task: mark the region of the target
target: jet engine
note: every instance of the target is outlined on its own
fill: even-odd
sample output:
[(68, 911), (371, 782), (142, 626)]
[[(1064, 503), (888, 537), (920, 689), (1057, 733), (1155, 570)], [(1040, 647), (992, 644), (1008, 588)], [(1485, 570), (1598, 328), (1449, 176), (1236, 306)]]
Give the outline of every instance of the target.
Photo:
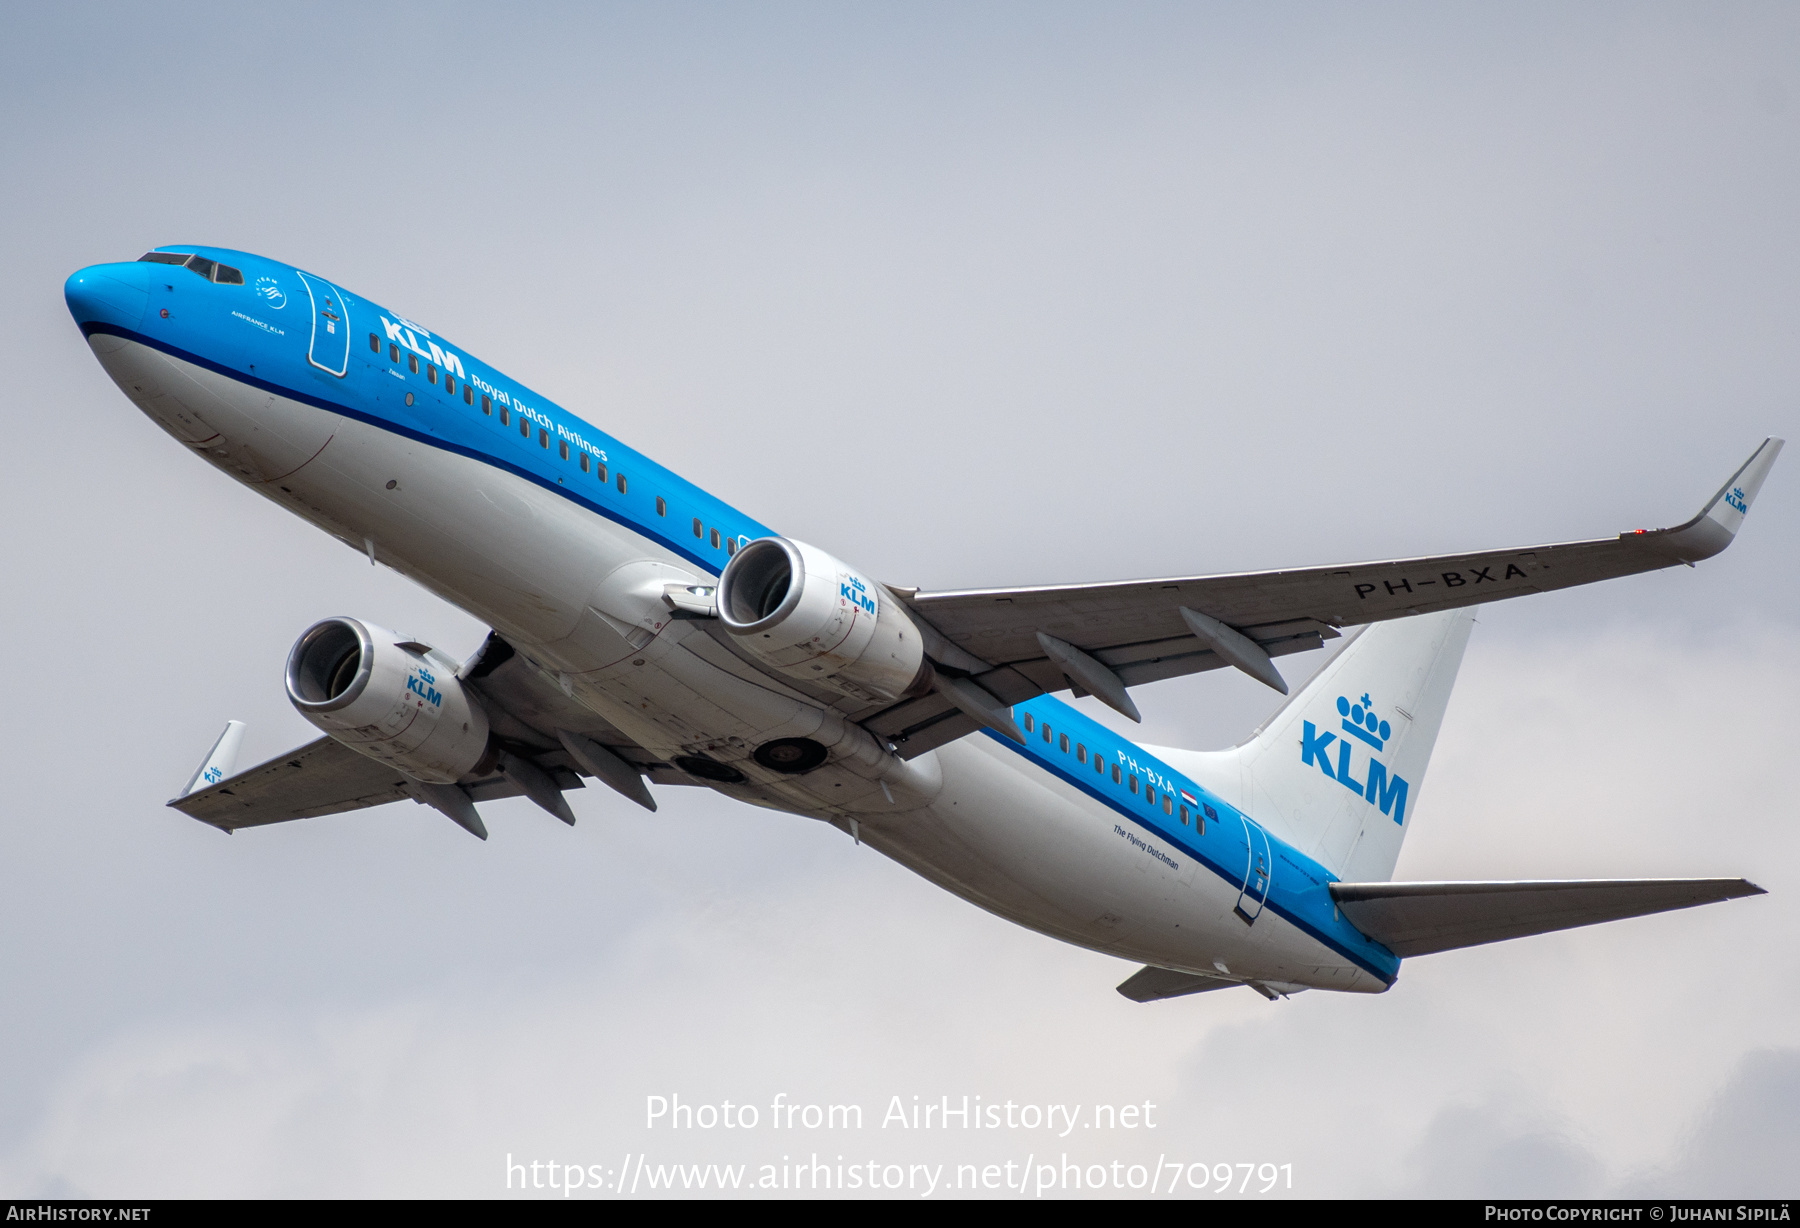
[(456, 677), (457, 662), (423, 644), (403, 640), (391, 631), (353, 619), (339, 617), (319, 622), (299, 637), (285, 667), (289, 699), (305, 718), (342, 744), (424, 783), (451, 784), (472, 770), (488, 747), (489, 721), (481, 705)]
[(933, 678), (919, 631), (893, 596), (844, 563), (810, 545), (770, 536), (740, 547), (721, 576), (717, 599), (720, 621), (746, 650), (785, 676), (825, 685), (863, 700), (892, 699), (925, 693)]

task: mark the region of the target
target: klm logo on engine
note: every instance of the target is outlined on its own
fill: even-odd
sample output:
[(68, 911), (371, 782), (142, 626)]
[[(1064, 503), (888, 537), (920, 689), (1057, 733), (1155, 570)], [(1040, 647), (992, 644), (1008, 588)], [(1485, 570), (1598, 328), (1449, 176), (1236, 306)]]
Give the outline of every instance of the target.
[[(1375, 713), (1370, 696), (1365, 693), (1356, 704), (1341, 695), (1337, 701), (1341, 733), (1319, 732), (1311, 721), (1303, 722), (1301, 753), (1303, 765), (1316, 764), (1328, 779), (1336, 781), (1373, 804), (1378, 804), (1383, 815), (1390, 814), (1396, 823), (1403, 823), (1409, 785), (1406, 780), (1389, 772), (1387, 766), (1374, 755), (1383, 751), (1393, 732), (1390, 724)], [(1363, 779), (1358, 780), (1353, 761), (1355, 749), (1352, 739), (1369, 748)], [(1335, 757), (1328, 749), (1336, 742)]]
[(441, 708), (443, 694), (435, 689), (435, 677), (429, 672), (421, 668), (417, 668), (408, 676), (406, 686), (408, 692), (435, 708)]
[(840, 583), (840, 597), (873, 617), (877, 614), (877, 604), (873, 595), (869, 593), (863, 580), (859, 576), (851, 575)]

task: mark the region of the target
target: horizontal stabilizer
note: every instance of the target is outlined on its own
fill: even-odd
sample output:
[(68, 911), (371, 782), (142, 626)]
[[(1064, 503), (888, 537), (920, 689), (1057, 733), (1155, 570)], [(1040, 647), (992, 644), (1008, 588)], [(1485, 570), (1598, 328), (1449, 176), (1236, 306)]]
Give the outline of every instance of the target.
[(1360, 932), (1404, 958), (1766, 893), (1760, 887), (1739, 878), (1694, 879), (1544, 880), (1481, 882), (1331, 883), (1329, 890), (1339, 910)]
[(1117, 992), (1131, 1001), (1142, 1003), (1235, 987), (1244, 982), (1188, 973), (1154, 966), (1147, 966), (1117, 986)]

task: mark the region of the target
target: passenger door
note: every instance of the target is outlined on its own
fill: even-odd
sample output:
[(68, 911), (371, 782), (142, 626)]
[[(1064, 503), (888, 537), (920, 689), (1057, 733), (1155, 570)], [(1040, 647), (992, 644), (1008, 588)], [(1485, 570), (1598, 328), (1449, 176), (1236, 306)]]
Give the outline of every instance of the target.
[(1235, 910), (1238, 916), (1247, 924), (1253, 924), (1263, 908), (1272, 881), (1272, 863), (1267, 835), (1261, 827), (1246, 816), (1239, 815), (1244, 825), (1247, 848), (1246, 873)]
[(309, 361), (316, 367), (334, 376), (343, 377), (347, 370), (350, 336), (350, 323), (343, 295), (331, 284), (315, 276), (299, 273), (300, 279), (307, 289), (311, 303), (312, 328), (309, 346)]

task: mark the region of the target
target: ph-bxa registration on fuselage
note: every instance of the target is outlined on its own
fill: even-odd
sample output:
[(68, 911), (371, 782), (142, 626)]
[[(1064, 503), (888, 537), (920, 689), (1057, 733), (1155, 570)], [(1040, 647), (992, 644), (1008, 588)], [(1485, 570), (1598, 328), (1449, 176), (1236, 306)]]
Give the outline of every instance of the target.
[[(1041, 933), (1143, 964), (1118, 990), (1140, 1002), (1244, 985), (1272, 999), (1306, 988), (1378, 993), (1395, 982), (1401, 958), (1759, 893), (1744, 879), (1390, 882), (1479, 603), (1703, 560), (1731, 543), (1782, 445), (1768, 438), (1691, 520), (1672, 528), (1531, 548), (1268, 572), (937, 593), (886, 585), (816, 547), (781, 536), (399, 313), (356, 297), (329, 279), (247, 253), (186, 244), (79, 271), (66, 282), (66, 302), (104, 371), (148, 417), (209, 465), (484, 621), (493, 631), (465, 661), (364, 618), (328, 617), (301, 633), (286, 663), (289, 698), (323, 736), (265, 764), (234, 770), (243, 726), (233, 720), (172, 807), (226, 832), (411, 799), (486, 839), (480, 802), (521, 795), (572, 825), (565, 792), (595, 781), (653, 811), (653, 786), (692, 785), (824, 822), (983, 908)], [(1234, 667), (1287, 694), (1276, 659), (1338, 638), (1361, 627), (1247, 742), (1216, 753), (1132, 744), (1057, 696), (1066, 690), (1138, 719), (1130, 689), (1199, 671)]]

